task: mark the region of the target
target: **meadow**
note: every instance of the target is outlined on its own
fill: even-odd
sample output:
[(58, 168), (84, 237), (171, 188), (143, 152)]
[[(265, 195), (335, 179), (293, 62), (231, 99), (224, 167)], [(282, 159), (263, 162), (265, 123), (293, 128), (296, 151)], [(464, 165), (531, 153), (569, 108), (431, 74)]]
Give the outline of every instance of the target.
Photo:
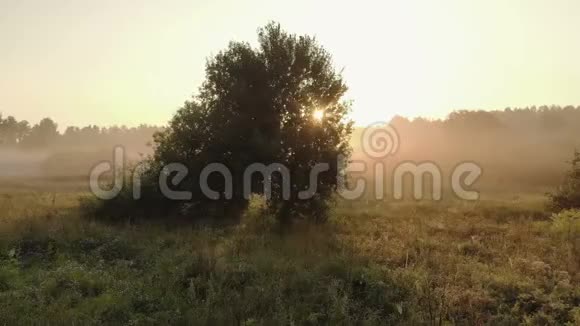
[[(377, 1), (378, 7), (367, 3), (258, 2), (180, 1), (175, 3), (62, 1), (48, 5), (38, 1), (0, 1), (0, 36), (6, 29), (6, 49), (0, 58), (0, 189), (0, 326), (28, 325), (580, 325), (580, 125), (578, 47), (578, 6), (570, 0), (541, 3), (522, 1), (439, 2)], [(259, 22), (275, 18), (298, 30), (291, 32), (275, 21)]]
[(439, 202), (337, 202), (327, 223), (320, 225), (298, 222), (290, 229), (280, 231), (274, 218), (265, 213), (261, 201), (256, 199), (237, 225), (217, 227), (161, 221), (135, 224), (107, 225), (84, 216), (79, 203), (88, 194), (81, 192), (52, 192), (23, 191), (2, 193), (0, 204), (0, 324), (94, 325), (99, 324), (149, 325), (168, 324), (306, 325), (401, 324), (445, 325), (452, 324), (477, 325), (580, 325), (580, 239), (556, 223), (546, 211), (544, 196), (526, 196), (486, 199), (476, 202), (443, 201)]
[[(545, 193), (554, 191), (561, 183), (573, 148), (578, 148), (580, 108), (552, 108), (493, 111), (459, 112), (442, 121), (392, 119), (402, 141), (398, 154), (388, 158), (389, 169), (404, 161), (435, 161), (441, 168), (446, 181), (452, 168), (466, 159), (480, 163), (484, 174), (475, 186), (483, 195), (479, 201), (460, 201), (444, 195), (444, 201), (395, 201), (390, 194), (383, 200), (335, 201), (326, 224), (317, 224), (297, 219), (291, 227), (282, 228), (274, 216), (267, 212), (258, 196), (237, 223), (214, 225), (191, 221), (204, 219), (196, 215), (179, 221), (162, 216), (147, 222), (136, 216), (111, 225), (104, 222), (108, 216), (91, 216), (84, 205), (94, 197), (87, 192), (88, 170), (98, 162), (111, 159), (112, 144), (124, 144), (130, 162), (152, 153), (152, 148), (140, 144), (151, 139), (154, 128), (120, 129), (73, 128), (59, 137), (51, 149), (1, 149), (0, 172), (0, 325), (103, 325), (359, 325), (580, 325), (580, 213), (572, 211), (551, 215)], [(361, 148), (363, 130), (359, 128), (352, 135), (353, 159), (374, 164)], [(373, 175), (363, 175), (373, 189)], [(387, 173), (387, 192), (392, 173)]]

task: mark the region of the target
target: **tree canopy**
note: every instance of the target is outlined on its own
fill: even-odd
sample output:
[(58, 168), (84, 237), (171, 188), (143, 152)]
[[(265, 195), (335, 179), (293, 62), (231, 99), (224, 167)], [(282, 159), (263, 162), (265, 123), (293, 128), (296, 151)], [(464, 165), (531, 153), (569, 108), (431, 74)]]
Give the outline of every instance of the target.
[[(271, 23), (258, 30), (258, 47), (253, 47), (247, 42), (231, 42), (228, 47), (207, 61), (205, 79), (197, 94), (184, 104), (171, 121), (169, 127), (155, 137), (155, 151), (148, 173), (153, 183), (162, 166), (177, 162), (188, 167), (188, 177), (175, 188), (194, 192), (190, 204), (166, 202), (169, 206), (188, 207), (244, 208), (248, 200), (243, 191), (244, 171), (253, 163), (269, 164), (278, 163), (290, 170), (290, 197), (283, 200), (283, 173), (279, 170), (264, 178), (256, 177), (251, 179), (251, 192), (264, 195), (266, 182), (271, 182), (269, 205), (284, 221), (293, 216), (313, 216), (323, 218), (327, 201), (337, 187), (338, 156), (349, 156), (349, 140), (352, 124), (348, 119), (349, 103), (342, 100), (347, 88), (340, 73), (333, 66), (330, 54), (310, 36), (298, 36), (285, 32), (279, 24)], [(210, 163), (221, 163), (231, 171), (233, 176), (233, 195), (228, 200), (222, 196), (217, 201), (204, 198), (199, 188), (199, 174)], [(298, 193), (310, 187), (310, 172), (316, 163), (327, 163), (329, 168), (318, 176), (316, 195), (308, 200), (299, 200)], [(224, 177), (214, 172), (207, 181), (211, 189), (223, 194), (225, 186)]]

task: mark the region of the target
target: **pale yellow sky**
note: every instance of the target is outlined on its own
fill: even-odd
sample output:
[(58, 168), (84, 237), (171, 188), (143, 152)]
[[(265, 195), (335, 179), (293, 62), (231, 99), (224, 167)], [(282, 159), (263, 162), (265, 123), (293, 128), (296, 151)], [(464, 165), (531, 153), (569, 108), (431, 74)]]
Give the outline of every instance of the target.
[(387, 119), (396, 114), (411, 116), (443, 117), (455, 109), (488, 109), (543, 104), (580, 105), (580, 0), (477, 0), (317, 1), (215, 0), (209, 1), (165, 0), (161, 1), (127, 0), (0, 0), (0, 113), (35, 122), (47, 115), (62, 126), (95, 124), (112, 125), (164, 124), (181, 104), (194, 93), (203, 79), (205, 58), (224, 48), (230, 40), (256, 41), (256, 29), (271, 20), (279, 21), (289, 32), (314, 34), (332, 54), (337, 68), (344, 68), (344, 76), (350, 88), (348, 98), (354, 101), (352, 116), (359, 125)]

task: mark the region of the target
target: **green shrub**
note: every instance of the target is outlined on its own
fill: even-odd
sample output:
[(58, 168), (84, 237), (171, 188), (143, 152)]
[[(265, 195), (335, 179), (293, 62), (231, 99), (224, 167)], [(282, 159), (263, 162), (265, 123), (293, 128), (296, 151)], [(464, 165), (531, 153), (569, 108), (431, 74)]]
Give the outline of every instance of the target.
[(580, 210), (574, 209), (570, 210), (565, 210), (559, 213), (552, 215), (551, 220), (552, 221), (550, 229), (553, 233), (562, 237), (567, 240), (571, 241), (575, 239), (580, 236)]
[(549, 195), (551, 200), (550, 207), (552, 210), (557, 212), (562, 210), (575, 208), (580, 209), (580, 152), (575, 150), (574, 156), (571, 162), (571, 168), (568, 172), (563, 183), (557, 191)]

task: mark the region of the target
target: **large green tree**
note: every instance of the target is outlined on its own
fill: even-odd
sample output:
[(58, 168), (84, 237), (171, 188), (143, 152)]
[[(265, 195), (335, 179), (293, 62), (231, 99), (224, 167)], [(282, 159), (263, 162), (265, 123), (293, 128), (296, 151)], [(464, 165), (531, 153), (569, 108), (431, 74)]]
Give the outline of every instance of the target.
[[(324, 218), (328, 200), (337, 186), (338, 156), (349, 157), (348, 140), (353, 123), (348, 120), (349, 103), (342, 100), (347, 88), (340, 73), (335, 70), (329, 53), (310, 36), (297, 36), (283, 31), (279, 24), (271, 23), (258, 30), (258, 47), (242, 42), (231, 42), (227, 48), (208, 60), (206, 67), (206, 77), (198, 93), (179, 110), (165, 131), (156, 135), (155, 153), (145, 176), (143, 198), (150, 204), (152, 197), (160, 198), (158, 189), (150, 184), (155, 182), (162, 166), (177, 162), (186, 165), (189, 170), (188, 177), (174, 188), (193, 191), (193, 198), (186, 203), (165, 200), (166, 205), (194, 215), (201, 208), (239, 209), (245, 207), (247, 200), (243, 190), (244, 170), (253, 163), (271, 164), (280, 163), (289, 169), (291, 184), (289, 196), (284, 199), (282, 174), (274, 172), (271, 177), (271, 196), (267, 203), (285, 223), (298, 216)], [(218, 200), (205, 198), (199, 188), (199, 174), (209, 163), (221, 163), (228, 167), (233, 176), (233, 197), (228, 199), (221, 195)], [(297, 195), (310, 186), (310, 172), (316, 163), (327, 163), (329, 169), (318, 176), (316, 194), (304, 201)], [(214, 172), (209, 178), (210, 188), (224, 194), (225, 188), (223, 176)], [(265, 180), (257, 175), (251, 179), (253, 194), (265, 194)]]

